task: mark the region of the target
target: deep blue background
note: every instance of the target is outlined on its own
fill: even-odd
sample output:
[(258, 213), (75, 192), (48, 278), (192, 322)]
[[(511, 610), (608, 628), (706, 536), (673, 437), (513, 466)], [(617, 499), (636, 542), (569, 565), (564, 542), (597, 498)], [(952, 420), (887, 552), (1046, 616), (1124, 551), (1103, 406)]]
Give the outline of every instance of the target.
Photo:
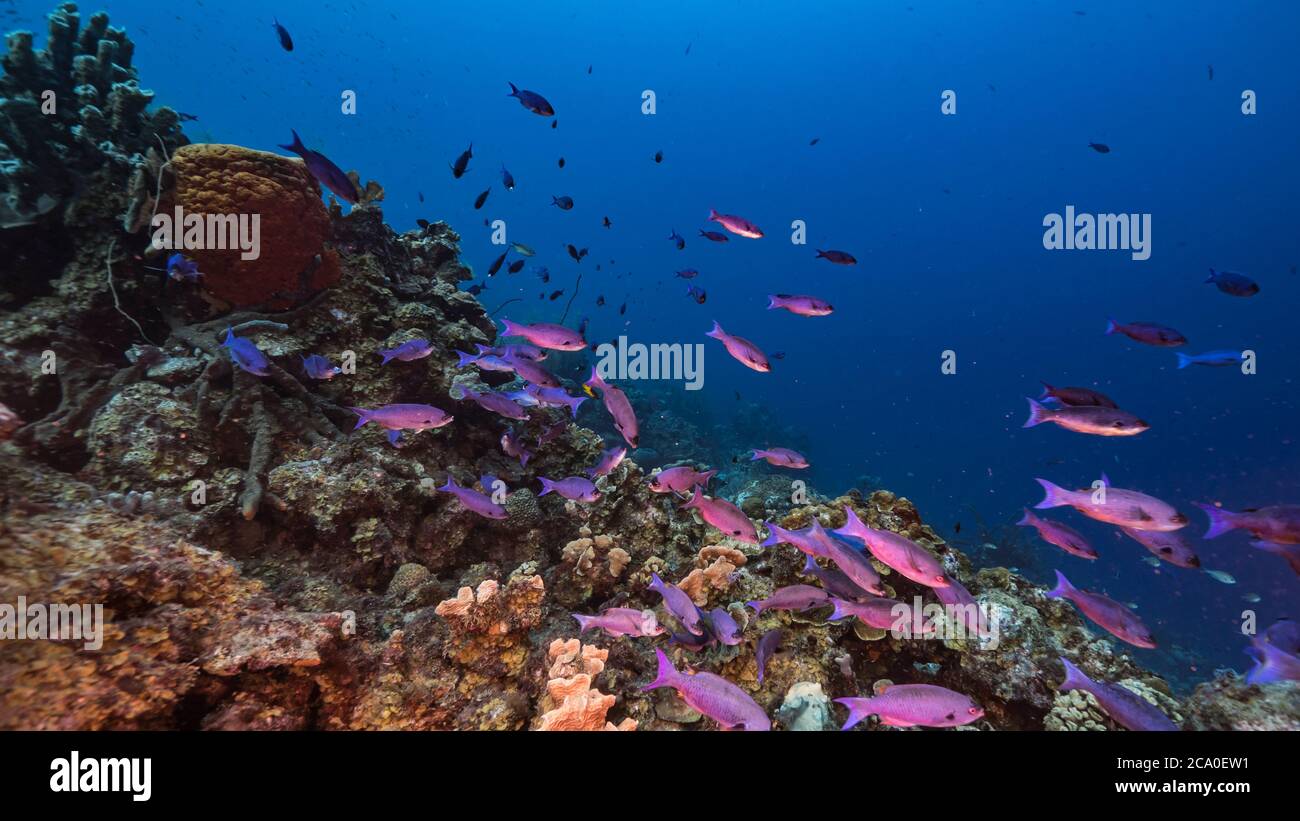
[[(1199, 572), (1144, 565), (1145, 550), (1072, 513), (1054, 513), (1092, 536), (1104, 557), (1091, 565), (1042, 545), (1043, 568), (1062, 567), (1074, 582), (1137, 604), (1164, 646), (1137, 657), (1180, 678), (1207, 678), (1215, 664), (1245, 665), (1237, 618), (1252, 607), (1263, 623), (1294, 612), (1300, 582), (1277, 558), (1249, 549), (1240, 533), (1203, 543), (1204, 516), (1189, 503), (1218, 499), (1231, 508), (1299, 501), (1296, 308), (1300, 287), (1296, 215), (1300, 3), (932, 2), (491, 3), (173, 2), (117, 0), (106, 7), (137, 41), (136, 64), (159, 101), (202, 118), (186, 127), (190, 137), (274, 150), (296, 127), (307, 144), (387, 188), (386, 217), (400, 231), (420, 217), (446, 220), (461, 233), (466, 261), (482, 272), (497, 254), (482, 219), (506, 219), (511, 239), (531, 244), (554, 276), (546, 287), (528, 272), (494, 278), (482, 299), (489, 306), (523, 295), (511, 318), (557, 320), (564, 302), (537, 302), (538, 291), (571, 287), (578, 269), (587, 273), (572, 316), (592, 316), (590, 339), (707, 342), (706, 388), (690, 397), (726, 413), (740, 390), (812, 437), (810, 478), (823, 492), (840, 493), (862, 474), (878, 475), (946, 535), (975, 508), (990, 523), (1012, 522), (1041, 496), (1033, 476), (1082, 487), (1104, 469), (1115, 483), (1167, 498), (1193, 518), (1188, 531), (1208, 567), (1231, 572), (1239, 583), (1228, 587)], [(1135, 440), (1095, 439), (1048, 426), (1022, 431), (1026, 395), (1037, 395), (1039, 380), (1097, 387), (1153, 425)], [(1047, 252), (1042, 247), (1042, 218), (1070, 204), (1089, 212), (1150, 212), (1154, 221), (1152, 259), (1136, 263), (1124, 252)], [(1173, 353), (1102, 335), (1107, 316), (1167, 322), (1190, 337), (1187, 352), (1236, 347), (1257, 349), (1260, 373), (1174, 368)], [(702, 335), (716, 317), (727, 329), (787, 355), (768, 376), (745, 370)], [(713, 246), (695, 235), (710, 207), (746, 216), (765, 229), (768, 237)], [(763, 310), (772, 291), (817, 294), (836, 304), (834, 317), (810, 320)], [(1201, 283), (1210, 267), (1249, 272), (1264, 288), (1255, 299), (1233, 299)], [(545, 94), (557, 109), (558, 129), (507, 97), (507, 80)], [(22, 0), (2, 23), (43, 29), (48, 4)], [(698, 267), (708, 304), (690, 302), (675, 269)], [(813, 246), (850, 250), (861, 262), (849, 269), (813, 259)], [(465, 178), (455, 181), (446, 167), (472, 140), (476, 155)], [(271, 27), (273, 13), (293, 32), (296, 52), (282, 52)], [(1239, 95), (1248, 87), (1259, 95), (1259, 115), (1242, 116)], [(562, 251), (567, 241), (593, 250), (580, 269)], [(958, 91), (958, 115), (939, 114), (943, 89)], [(808, 246), (788, 242), (794, 218), (809, 225)], [(943, 349), (958, 353), (958, 375), (939, 374)], [(339, 112), (344, 88), (360, 97), (356, 117)], [(658, 114), (640, 114), (642, 90), (658, 92)], [(575, 197), (571, 213), (548, 207), (553, 193)], [(499, 185), (503, 161), (519, 183), (512, 193)], [(665, 238), (675, 227), (689, 242), (680, 253)], [(488, 206), (476, 213), (472, 201), (490, 183)], [(1111, 144), (1108, 156), (1089, 150), (1090, 140)]]

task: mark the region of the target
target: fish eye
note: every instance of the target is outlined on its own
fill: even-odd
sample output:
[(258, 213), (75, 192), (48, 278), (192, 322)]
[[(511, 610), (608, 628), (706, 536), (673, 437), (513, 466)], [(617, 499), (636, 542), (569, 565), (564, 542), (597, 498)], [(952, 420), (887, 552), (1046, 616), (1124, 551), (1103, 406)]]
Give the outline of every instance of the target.
[(968, 713), (973, 716), (977, 716), (981, 714), (981, 708), (973, 706), (968, 709)]

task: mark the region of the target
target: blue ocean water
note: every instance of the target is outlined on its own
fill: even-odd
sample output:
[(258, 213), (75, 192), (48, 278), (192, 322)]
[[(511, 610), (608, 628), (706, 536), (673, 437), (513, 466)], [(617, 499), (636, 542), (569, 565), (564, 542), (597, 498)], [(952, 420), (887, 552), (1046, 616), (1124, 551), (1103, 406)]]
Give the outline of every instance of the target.
[[(1202, 541), (1205, 519), (1191, 502), (1221, 501), (1228, 509), (1300, 502), (1298, 392), (1300, 249), (1295, 228), (1300, 8), (1296, 3), (959, 2), (673, 3), (511, 2), (461, 4), (114, 0), (104, 8), (137, 41), (136, 64), (157, 102), (200, 117), (186, 127), (190, 138), (275, 150), (296, 128), (307, 145), (386, 187), (385, 218), (400, 232), (420, 218), (450, 222), (479, 278), (500, 252), (483, 220), (505, 220), (511, 238), (539, 251), (522, 274), (494, 276), (480, 299), (490, 308), (518, 296), (508, 315), (520, 321), (558, 321), (580, 271), (585, 275), (569, 317), (590, 317), (589, 339), (706, 343), (705, 388), (684, 398), (726, 421), (741, 395), (805, 435), (811, 484), (834, 496), (867, 476), (914, 501), (930, 524), (990, 565), (1006, 563), (996, 551), (981, 551), (979, 523), (1005, 528), (1042, 497), (1034, 476), (1081, 488), (1099, 476), (1172, 502), (1193, 520), (1186, 532), (1206, 567), (1233, 575), (1233, 586), (1194, 570), (1149, 566), (1139, 546), (1074, 513), (1051, 513), (1090, 536), (1103, 558), (1090, 564), (1036, 542), (1036, 563), (1016, 566), (1042, 584), (1058, 566), (1077, 584), (1137, 605), (1162, 647), (1133, 651), (1143, 663), (1183, 682), (1205, 678), (1219, 664), (1244, 669), (1242, 611), (1255, 611), (1261, 625), (1292, 615), (1300, 581), (1278, 558), (1250, 549), (1242, 532)], [(1137, 438), (1092, 438), (1048, 425), (1023, 430), (1027, 396), (1038, 396), (1041, 381), (1099, 389), (1152, 425)], [(1080, 212), (1151, 214), (1151, 256), (1142, 262), (1123, 251), (1044, 250), (1043, 217), (1072, 205)], [(1174, 353), (1103, 333), (1109, 317), (1168, 323), (1188, 336), (1187, 353), (1233, 347), (1257, 351), (1259, 371), (1175, 367)], [(784, 356), (768, 375), (747, 370), (704, 335), (713, 322)], [(710, 208), (750, 218), (767, 236), (713, 244), (697, 236)], [(812, 293), (836, 305), (832, 317), (810, 319), (765, 310), (769, 292)], [(1263, 288), (1254, 298), (1234, 299), (1203, 283), (1209, 267), (1248, 272)], [(543, 93), (555, 106), (557, 127), (507, 97), (508, 82)], [(49, 2), (18, 1), (4, 26), (42, 29)], [(707, 304), (692, 302), (674, 271), (696, 267)], [(849, 268), (814, 259), (814, 247), (848, 250), (860, 263)], [(457, 181), (446, 166), (472, 142), (475, 158)], [(272, 28), (273, 15), (293, 34), (296, 50), (282, 51)], [(791, 243), (793, 221), (807, 223), (807, 245)], [(581, 264), (567, 258), (565, 243), (592, 250)], [(1257, 94), (1258, 114), (1241, 113), (1245, 89)], [(956, 114), (941, 113), (943, 91), (956, 91)], [(574, 197), (572, 212), (550, 207), (553, 194)], [(941, 373), (943, 351), (956, 354), (956, 374)], [(356, 92), (356, 114), (341, 112), (344, 91)], [(513, 192), (500, 185), (503, 162), (518, 182)], [(642, 113), (644, 91), (656, 95), (655, 114)], [(688, 240), (683, 252), (666, 239), (674, 229)], [(530, 272), (539, 264), (553, 275), (545, 286)], [(474, 198), (491, 185), (487, 205), (475, 211)], [(536, 295), (565, 288), (557, 302)]]

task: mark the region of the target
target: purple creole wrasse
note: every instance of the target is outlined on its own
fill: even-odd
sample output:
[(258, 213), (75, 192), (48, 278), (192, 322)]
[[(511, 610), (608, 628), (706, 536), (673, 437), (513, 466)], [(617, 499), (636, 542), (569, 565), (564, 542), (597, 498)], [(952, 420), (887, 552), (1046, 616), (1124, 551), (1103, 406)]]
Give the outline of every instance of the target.
[(825, 259), (835, 264), (842, 265), (856, 265), (857, 261), (854, 256), (846, 252), (835, 250), (824, 250), (817, 249), (815, 258), (820, 259)]
[(1059, 657), (1066, 674), (1065, 680), (1056, 688), (1061, 692), (1080, 690), (1090, 693), (1110, 718), (1130, 731), (1175, 731), (1179, 729), (1159, 708), (1136, 693), (1122, 686), (1093, 681), (1064, 657)]
[(461, 386), (454, 386), (451, 392), (452, 397), (460, 400), (469, 399), (484, 409), (509, 419), (525, 421), (529, 418), (527, 411), (518, 404), (502, 394), (490, 391), (480, 392)]
[(544, 477), (538, 477), (544, 489), (538, 496), (544, 496), (553, 492), (565, 499), (587, 503), (594, 503), (600, 499), (601, 495), (594, 485), (589, 479), (582, 477), (569, 477), (559, 480), (554, 480)]
[(1140, 544), (1158, 558), (1173, 565), (1186, 568), (1201, 568), (1201, 562), (1179, 532), (1146, 531), (1123, 527), (1121, 531)]
[(1277, 621), (1261, 634), (1255, 637), (1245, 652), (1255, 661), (1255, 665), (1246, 675), (1246, 683), (1254, 685), (1264, 685), (1280, 681), (1300, 681), (1300, 625), (1288, 619)]
[(568, 407), (572, 418), (576, 419), (579, 407), (586, 401), (587, 397), (579, 397), (571, 396), (561, 388), (546, 387), (530, 383), (524, 387), (524, 392), (538, 404), (545, 407)]
[(714, 327), (705, 335), (721, 341), (730, 355), (746, 366), (756, 371), (765, 373), (770, 372), (771, 367), (766, 356), (755, 344), (744, 338), (727, 334), (718, 322), (714, 319)]
[(632, 448), (637, 448), (639, 439), (639, 429), (637, 420), (630, 402), (622, 390), (605, 382), (598, 373), (594, 366), (590, 377), (585, 384), (589, 390), (596, 389), (601, 390), (603, 402), (614, 422), (614, 426)]
[(675, 272), (675, 276), (681, 278), (689, 280), (697, 277), (699, 272), (695, 269), (687, 268)]
[(373, 422), (388, 431), (389, 443), (396, 445), (402, 430), (411, 430), (418, 431), (439, 428), (451, 423), (455, 417), (433, 406), (421, 404), (391, 404), (376, 409), (350, 408), (359, 417), (354, 430), (358, 429), (368, 423)]
[(824, 300), (815, 297), (803, 295), (775, 294), (769, 296), (768, 310), (783, 309), (800, 316), (809, 317), (818, 317), (827, 316), (834, 312), (833, 306)]
[(860, 601), (874, 594), (862, 589), (845, 574), (836, 570), (823, 568), (818, 565), (814, 556), (805, 554), (805, 564), (801, 572), (819, 580), (822, 586), (831, 596), (851, 601)]
[(1056, 570), (1057, 586), (1044, 594), (1050, 598), (1063, 598), (1072, 603), (1093, 622), (1121, 640), (1140, 648), (1152, 649), (1157, 646), (1149, 628), (1128, 607), (1101, 594), (1076, 589), (1061, 572)]
[(1018, 526), (1035, 528), (1043, 540), (1077, 557), (1096, 561), (1099, 555), (1082, 535), (1066, 525), (1039, 517), (1027, 509), (1024, 509), (1022, 519), (1017, 522)]
[(1092, 519), (1123, 527), (1129, 527), (1142, 530), (1171, 531), (1183, 528), (1188, 522), (1188, 518), (1163, 501), (1139, 492), (1110, 487), (1108, 480), (1103, 479), (1104, 488), (1069, 491), (1041, 478), (1035, 478), (1045, 491), (1045, 499), (1036, 505), (1035, 509), (1046, 509), (1063, 506), (1070, 506)]
[(821, 555), (831, 560), (858, 589), (874, 596), (882, 596), (886, 594), (883, 581), (867, 555), (854, 547), (836, 539), (822, 529), (819, 522), (814, 521), (811, 531), (811, 535), (818, 545)]
[(848, 730), (869, 716), (878, 714), (882, 725), (893, 727), (954, 727), (969, 724), (983, 717), (985, 711), (965, 695), (936, 685), (924, 684), (889, 685), (873, 697), (841, 698), (833, 700), (849, 709), (849, 717), (841, 729)]
[(195, 283), (204, 276), (198, 269), (197, 263), (177, 252), (168, 257), (166, 264), (166, 272), (173, 281)]
[(812, 527), (801, 530), (788, 530), (770, 521), (765, 521), (764, 524), (768, 531), (769, 535), (760, 545), (765, 547), (774, 546), (780, 544), (790, 544), (809, 556), (814, 557), (825, 557), (825, 550), (824, 541), (816, 536)]
[(758, 227), (745, 218), (733, 215), (720, 214), (711, 208), (708, 217), (708, 221), (719, 222), (727, 231), (740, 236), (753, 239), (761, 238), (765, 235)]
[(1204, 283), (1213, 283), (1222, 292), (1229, 295), (1239, 297), (1249, 297), (1259, 293), (1260, 287), (1254, 280), (1243, 274), (1226, 271), (1220, 271), (1210, 268), (1210, 274)]
[(484, 518), (503, 520), (507, 518), (508, 514), (504, 506), (494, 503), (490, 495), (468, 488), (458, 486), (452, 477), (448, 476), (447, 483), (443, 486), (436, 489), (440, 492), (447, 492), (456, 497), (466, 509)]
[(692, 675), (679, 673), (661, 649), (656, 648), (658, 671), (656, 679), (642, 689), (646, 691), (662, 687), (672, 687), (687, 705), (698, 712), (716, 721), (724, 729), (741, 728), (748, 731), (768, 731), (771, 727), (770, 720), (759, 705), (739, 687), (721, 676), (707, 672), (698, 672)]
[(1076, 407), (1091, 405), (1101, 408), (1118, 408), (1113, 399), (1106, 395), (1086, 387), (1055, 387), (1044, 381), (1043, 386), (1043, 395), (1039, 396), (1039, 402), (1048, 399), (1055, 399), (1060, 400), (1061, 404)]
[(955, 579), (950, 578), (949, 586), (933, 589), (936, 596), (944, 606), (948, 617), (956, 616), (958, 624), (964, 629), (966, 636), (983, 638), (992, 634), (984, 614), (978, 603), (968, 590)]
[(524, 343), (516, 343), (497, 347), (490, 347), (480, 344), (476, 344), (476, 349), (480, 355), (493, 355), (501, 357), (514, 357), (539, 362), (545, 361), (549, 355), (547, 351), (536, 346)]
[(720, 498), (705, 497), (697, 484), (694, 489), (694, 495), (691, 500), (682, 505), (681, 509), (697, 510), (703, 520), (723, 533), (739, 541), (751, 544), (758, 544), (757, 532), (752, 522), (740, 509), (730, 502)]
[(342, 372), (341, 368), (332, 365), (329, 359), (323, 356), (313, 354), (309, 356), (300, 356), (304, 371), (310, 378), (321, 381), (331, 380)]
[(258, 376), (268, 376), (270, 372), (270, 364), (268, 360), (251, 340), (234, 336), (232, 328), (227, 328), (226, 337), (222, 344), (228, 350), (232, 362), (242, 370), (248, 373)]
[(1148, 423), (1132, 414), (1119, 409), (1097, 406), (1065, 406), (1057, 408), (1048, 407), (1031, 398), (1027, 398), (1030, 410), (1028, 419), (1022, 427), (1031, 428), (1048, 421), (1061, 427), (1074, 432), (1102, 436), (1130, 436), (1139, 434), (1149, 429)]
[(277, 34), (278, 39), (281, 46), (286, 52), (292, 52), (294, 49), (294, 43), (287, 29), (275, 19), (273, 23), (273, 27)]
[(299, 155), (312, 175), (329, 190), (348, 203), (355, 204), (360, 200), (359, 195), (353, 182), (340, 168), (323, 155), (305, 147), (296, 132), (291, 130), (293, 141), (290, 145), (280, 145), (279, 147)]
[(609, 608), (596, 615), (571, 614), (580, 626), (580, 635), (592, 629), (601, 629), (607, 635), (614, 638), (625, 636), (636, 638), (657, 636), (666, 632), (664, 628), (658, 624), (656, 615), (653, 610), (638, 610), (630, 608)]
[(507, 319), (502, 319), (504, 336), (521, 336), (533, 345), (542, 348), (563, 351), (576, 351), (586, 349), (587, 341), (577, 332), (560, 325), (544, 323), (529, 325), (515, 323)]
[(1239, 529), (1247, 531), (1257, 539), (1280, 544), (1300, 544), (1300, 505), (1279, 505), (1234, 512), (1210, 505), (1197, 504), (1209, 517), (1210, 525), (1205, 535), (1205, 539), (1212, 539), (1230, 530)]
[(757, 643), (755, 652), (757, 671), (757, 678), (760, 686), (763, 682), (767, 662), (779, 649), (784, 633), (780, 628), (773, 628), (764, 633)]
[(1249, 542), (1251, 547), (1280, 556), (1285, 560), (1296, 575), (1300, 577), (1300, 544), (1282, 544), (1261, 540), (1253, 540)]
[(527, 462), (533, 455), (531, 451), (527, 450), (517, 435), (512, 429), (508, 429), (501, 437), (501, 444), (503, 452), (507, 455), (518, 459), (521, 467), (526, 467)]
[(862, 523), (852, 508), (845, 506), (846, 520), (845, 526), (831, 532), (836, 534), (854, 538), (864, 543), (875, 558), (912, 581), (932, 588), (945, 586), (950, 583), (940, 561), (921, 546), (904, 537), (894, 533), (869, 527)]
[(679, 251), (684, 249), (686, 246), (685, 240), (677, 234), (677, 233), (674, 229), (670, 235), (669, 239), (675, 243), (676, 247)]
[(824, 606), (829, 603), (830, 598), (826, 591), (816, 587), (801, 584), (782, 587), (773, 591), (772, 595), (765, 599), (746, 602), (747, 606), (755, 610), (757, 616), (768, 610), (804, 611)]
[(707, 231), (700, 229), (699, 235), (713, 242), (724, 243), (729, 241), (729, 239), (724, 233), (712, 231)]
[(807, 460), (802, 454), (790, 449), (777, 447), (764, 450), (757, 449), (753, 450), (751, 461), (764, 460), (770, 465), (795, 469), (804, 469), (810, 466)]
[(414, 361), (428, 357), (432, 353), (433, 349), (428, 339), (412, 339), (393, 348), (379, 351), (382, 358), (381, 365), (386, 364), (395, 359), (405, 362)]
[(620, 465), (627, 453), (627, 448), (623, 446), (614, 446), (604, 451), (595, 466), (588, 468), (586, 472), (589, 478), (593, 479), (610, 474), (614, 470)]
[(688, 285), (685, 292), (698, 304), (705, 304), (707, 301), (707, 291), (704, 289), (694, 285)]
[(742, 630), (730, 613), (721, 607), (716, 607), (706, 613), (706, 618), (708, 625), (708, 632), (721, 644), (727, 646), (736, 646), (743, 642)]
[(459, 358), (457, 368), (463, 368), (473, 365), (484, 371), (501, 372), (514, 372), (516, 367), (498, 356), (487, 354), (469, 354), (458, 350), (456, 352)]
[(920, 620), (919, 631), (913, 631), (913, 622), (921, 614), (915, 613), (912, 606), (903, 602), (881, 597), (869, 597), (860, 601), (850, 601), (832, 597), (830, 601), (833, 611), (828, 620), (839, 621), (854, 616), (865, 625), (879, 630), (898, 631), (901, 636), (927, 635), (936, 632), (937, 626), (933, 620)]
[[(506, 369), (514, 372), (522, 379), (537, 386), (555, 389), (560, 388), (561, 384), (557, 377), (535, 361), (515, 354), (495, 360), (504, 364)], [(492, 358), (485, 357), (477, 363), (480, 368), (484, 368), (484, 361), (493, 362)], [(487, 369), (495, 369), (494, 364)]]
[(1150, 322), (1137, 322), (1122, 324), (1112, 318), (1108, 320), (1106, 335), (1122, 334), (1139, 343), (1159, 347), (1176, 347), (1187, 343), (1187, 339), (1182, 334), (1173, 328)]
[(688, 595), (674, 584), (664, 582), (656, 573), (652, 573), (652, 582), (646, 587), (649, 591), (657, 593), (662, 597), (664, 608), (688, 631), (699, 636), (704, 632), (700, 624), (703, 614)]
[(519, 89), (513, 83), (509, 83), (511, 91), (508, 96), (516, 98), (524, 108), (537, 115), (548, 117), (554, 116), (555, 112), (550, 103), (541, 95), (532, 91)]
[(1044, 393), (1039, 397), (1040, 401), (1052, 398), (1059, 400), (1062, 404), (1070, 406), (1094, 406), (1117, 409), (1118, 405), (1108, 397), (1101, 393), (1087, 388), (1077, 387), (1055, 387), (1043, 381)]
[(1243, 359), (1243, 352), (1236, 350), (1217, 350), (1194, 355), (1190, 355), (1175, 351), (1178, 369), (1184, 369), (1190, 365), (1213, 367), (1223, 367), (1239, 365)]
[(687, 493), (697, 486), (706, 487), (711, 478), (716, 475), (717, 470), (697, 471), (689, 466), (679, 466), (662, 470), (650, 477), (648, 483), (649, 489), (656, 493)]

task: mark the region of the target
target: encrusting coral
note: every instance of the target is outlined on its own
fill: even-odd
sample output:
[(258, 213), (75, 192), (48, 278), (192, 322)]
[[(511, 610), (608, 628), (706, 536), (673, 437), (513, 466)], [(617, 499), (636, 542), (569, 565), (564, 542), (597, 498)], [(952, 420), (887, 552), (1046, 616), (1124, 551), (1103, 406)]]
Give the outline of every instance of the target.
[(606, 715), (616, 702), (615, 696), (602, 694), (593, 687), (593, 679), (603, 671), (609, 652), (590, 645), (584, 645), (577, 639), (568, 640), (554, 639), (548, 650), (548, 658), (551, 662), (546, 687), (546, 695), (539, 706), (546, 711), (539, 716), (536, 729), (546, 731), (635, 730), (638, 722), (626, 717), (617, 725), (606, 721)]

